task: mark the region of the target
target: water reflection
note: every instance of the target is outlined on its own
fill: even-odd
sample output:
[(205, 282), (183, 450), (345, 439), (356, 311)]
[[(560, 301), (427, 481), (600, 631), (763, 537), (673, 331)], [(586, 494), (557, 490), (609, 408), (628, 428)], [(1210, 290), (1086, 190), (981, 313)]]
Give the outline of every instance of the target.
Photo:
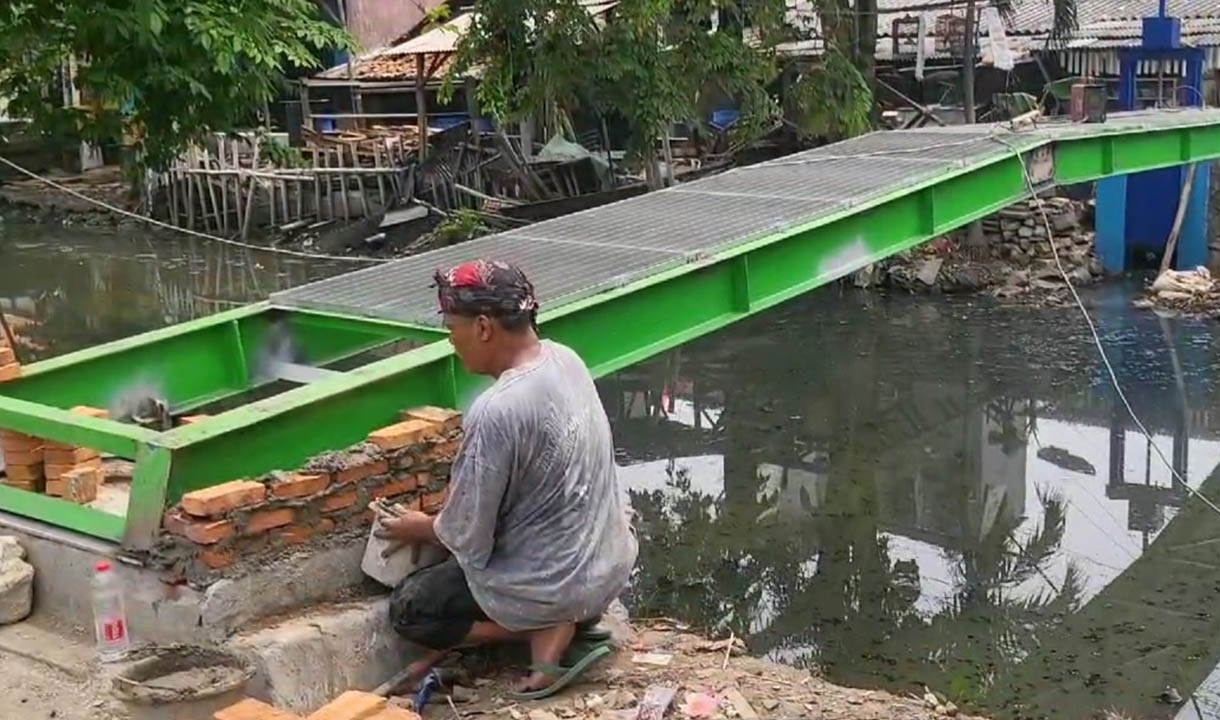
[(353, 265), (287, 257), (273, 253), (246, 250), (216, 243), (156, 236), (129, 231), (114, 233), (4, 221), (0, 226), (0, 307), (18, 335), (24, 358), (36, 359), (52, 356), (264, 299), (269, 293), (352, 269)]
[[(747, 637), (754, 651), (816, 668), (837, 682), (912, 691), (928, 686), (1002, 717), (1086, 717), (1100, 709), (1123, 708), (1136, 717), (1173, 717), (1179, 708), (1156, 701), (1167, 685), (1209, 702), (1203, 682), (1220, 659), (1220, 628), (1210, 619), (1220, 577), (1213, 550), (1220, 545), (1220, 516), (1194, 502), (1126, 417), (1079, 319), (1066, 310), (1008, 310), (959, 302), (826, 292), (601, 382), (603, 397), (614, 422), (622, 472), (640, 518), (641, 563), (632, 598), (637, 613), (682, 617), (720, 634)], [(1116, 369), (1133, 404), (1176, 470), (1198, 488), (1220, 463), (1220, 426), (1207, 411), (1218, 398), (1208, 365), (1215, 350), (1211, 328), (1198, 322), (1163, 323), (1151, 315), (1127, 313), (1119, 292), (1092, 298)]]

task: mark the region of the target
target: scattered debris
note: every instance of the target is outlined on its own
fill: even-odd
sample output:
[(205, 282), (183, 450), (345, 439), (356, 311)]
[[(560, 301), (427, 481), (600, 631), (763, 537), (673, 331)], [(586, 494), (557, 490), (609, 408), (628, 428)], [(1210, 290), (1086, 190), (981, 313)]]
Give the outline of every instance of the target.
[(1158, 696), (1158, 700), (1163, 703), (1176, 705), (1183, 702), (1183, 698), (1177, 689), (1171, 686), (1166, 686), (1165, 690)]
[(1154, 309), (1163, 313), (1220, 317), (1220, 286), (1215, 281), (1206, 267), (1199, 267), (1191, 271), (1180, 271), (1168, 270), (1160, 274), (1150, 286), (1146, 295), (1135, 302), (1137, 307)]
[(651, 686), (646, 691), (638, 709), (637, 720), (661, 720), (664, 716), (676, 694), (678, 688), (670, 686)]
[[(989, 257), (973, 260), (964, 252), (965, 230), (930, 241), (919, 247), (883, 261), (878, 282), (915, 292), (960, 293), (990, 289), (995, 296), (1003, 298), (1025, 297), (1052, 304), (1069, 301), (1060, 264), (1074, 285), (1087, 285), (1102, 277), (1101, 263), (1094, 255), (1094, 233), (1081, 227), (1087, 205), (1067, 198), (1051, 197), (1043, 199), (1053, 234), (1049, 236), (1036, 201), (1023, 201), (1008, 207), (983, 220)], [(1056, 261), (1051, 238), (1059, 252)], [(859, 285), (864, 281), (858, 275), (854, 281)]]
[(21, 621), (28, 617), (32, 610), (34, 570), (33, 566), (25, 561), (26, 552), (15, 536), (0, 536), (0, 624), (9, 624)]
[(714, 697), (702, 692), (692, 692), (687, 694), (684, 705), (682, 707), (682, 711), (687, 717), (694, 718), (709, 718), (715, 715), (719, 709), (719, 701)]
[(738, 717), (744, 720), (758, 720), (759, 716), (749, 702), (738, 688), (735, 687), (724, 690), (724, 698), (732, 707), (736, 712)]
[(663, 667), (668, 666), (672, 660), (672, 655), (663, 653), (636, 653), (632, 658), (633, 663)]
[(1096, 476), (1096, 468), (1084, 458), (1073, 454), (1065, 449), (1054, 446), (1043, 446), (1037, 452), (1038, 458), (1063, 469), (1092, 476)]

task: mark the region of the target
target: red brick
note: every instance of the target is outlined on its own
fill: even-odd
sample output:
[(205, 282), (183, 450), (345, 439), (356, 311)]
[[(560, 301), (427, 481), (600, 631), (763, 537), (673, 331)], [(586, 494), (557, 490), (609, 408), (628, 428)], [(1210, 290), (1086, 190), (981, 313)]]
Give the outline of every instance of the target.
[(257, 534), (275, 528), (291, 524), (295, 520), (296, 512), (293, 508), (278, 508), (255, 511), (250, 516), (244, 530), (245, 534)]
[(337, 484), (346, 484), (356, 482), (373, 476), (387, 473), (389, 468), (386, 460), (382, 459), (336, 472), (334, 475), (334, 482)]
[(367, 720), (385, 709), (387, 705), (387, 701), (385, 697), (366, 692), (352, 691), (347, 691), (307, 717), (307, 720)]
[(55, 480), (60, 478), (70, 471), (79, 468), (93, 468), (100, 471), (101, 467), (101, 462), (100, 458), (93, 458), (93, 459), (72, 463), (44, 463), (45, 472), (44, 473), (47, 479)]
[(237, 554), (236, 549), (230, 546), (221, 548), (207, 547), (200, 551), (199, 558), (209, 569), (216, 570), (222, 569), (231, 565), (236, 560)]
[(215, 544), (235, 535), (236, 527), (232, 520), (197, 520), (189, 517), (176, 510), (165, 518), (163, 525), (167, 531), (186, 538), (194, 543), (202, 545), (210, 545)]
[(439, 437), (439, 426), (433, 423), (414, 419), (401, 422), (376, 430), (369, 434), (368, 440), (384, 451), (389, 451), (421, 443), (432, 438)]
[(426, 455), (426, 459), (433, 462), (452, 462), (456, 456), (460, 445), (460, 440), (447, 440), (433, 444), (429, 449)]
[(13, 481), (22, 482), (32, 482), (41, 480), (45, 477), (44, 472), (44, 466), (40, 463), (28, 465), (21, 465), (7, 464), (4, 469), (6, 477)]
[(88, 406), (80, 405), (70, 409), (71, 412), (89, 417), (101, 419), (108, 419), (109, 415), (108, 411), (103, 409)]
[(404, 474), (398, 479), (376, 488), (371, 491), (371, 498), (378, 498), (401, 494), (415, 490), (420, 485), (416, 475)]
[(321, 499), (319, 506), (322, 512), (334, 512), (340, 510), (349, 508), (356, 503), (358, 495), (356, 490), (349, 490), (343, 492), (332, 494)]
[(421, 504), (423, 512), (431, 514), (439, 512), (443, 507), (447, 498), (448, 488), (429, 494), (423, 495), (421, 499)]
[(5, 346), (0, 346), (0, 365), (6, 365), (16, 363), (17, 359), (14, 352), (11, 347)]
[(7, 452), (12, 451), (16, 452), (33, 451), (42, 448), (45, 443), (43, 439), (22, 433), (11, 431), (0, 431), (0, 447)]
[(21, 365), (15, 362), (12, 362), (4, 365), (0, 365), (0, 382), (5, 382), (17, 379), (21, 376)]
[(44, 450), (44, 462), (50, 464), (75, 465), (75, 464), (98, 458), (100, 454), (95, 450), (90, 448), (78, 447), (73, 447), (69, 449), (63, 449), (55, 447)]
[(36, 449), (24, 451), (13, 451), (5, 450), (3, 456), (5, 463), (15, 465), (36, 465), (43, 462), (43, 451), (41, 447)]
[(188, 514), (198, 517), (208, 517), (221, 515), (231, 510), (256, 505), (264, 501), (266, 494), (266, 488), (262, 483), (245, 480), (237, 480), (186, 493), (182, 498), (181, 506)]
[(195, 415), (183, 416), (179, 418), (179, 425), (192, 425), (204, 421), (212, 416), (205, 414), (197, 414)]
[(292, 476), (272, 484), (270, 489), (272, 496), (279, 498), (294, 498), (317, 494), (327, 489), (330, 484), (330, 476), (323, 474), (305, 474), (297, 473)]
[(442, 433), (447, 433), (461, 427), (462, 415), (459, 411), (431, 406), (423, 406), (402, 411), (401, 417), (405, 420), (410, 419), (422, 420), (437, 425)]
[(282, 711), (255, 699), (247, 698), (234, 705), (218, 711), (212, 715), (213, 720), (302, 720), (298, 716)]

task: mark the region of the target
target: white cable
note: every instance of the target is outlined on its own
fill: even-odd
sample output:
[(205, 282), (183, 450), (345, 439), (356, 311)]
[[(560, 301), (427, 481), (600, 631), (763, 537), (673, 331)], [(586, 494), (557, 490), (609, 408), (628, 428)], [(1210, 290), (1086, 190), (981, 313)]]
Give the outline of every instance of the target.
[(0, 162), (35, 180), (39, 181), (77, 198), (118, 214), (159, 227), (208, 240), (250, 249), (312, 259), (374, 263), (388, 263), (389, 259), (358, 256), (337, 256), (297, 251), (253, 244), (225, 238), (180, 227), (119, 208), (81, 193), (31, 171), (0, 155)]
[(1056, 265), (1087, 325), (1116, 393), (1121, 400), (1128, 414), (1163, 464), (1167, 467), (1172, 475), (1193, 496), (1200, 500), (1220, 516), (1220, 508), (1203, 494), (1192, 488), (1166, 457), (1134, 410), (1121, 386), (1093, 321), (1062, 264), (1050, 222), (1043, 201), (1038, 195), (1020, 149), (1005, 140), (997, 134), (993, 134), (991, 138), (1011, 149), (1020, 163), (1025, 183), (1030, 194), (1036, 204), (1043, 223)]

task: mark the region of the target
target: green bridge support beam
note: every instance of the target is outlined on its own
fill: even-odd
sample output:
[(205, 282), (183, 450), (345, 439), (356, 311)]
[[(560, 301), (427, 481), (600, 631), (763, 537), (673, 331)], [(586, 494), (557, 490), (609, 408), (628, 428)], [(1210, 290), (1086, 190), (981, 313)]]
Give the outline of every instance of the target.
[[(486, 382), (462, 371), (441, 331), (396, 323), (277, 308), (262, 303), (35, 364), (24, 379), (0, 386), (0, 426), (94, 447), (139, 461), (127, 519), (0, 487), (0, 509), (27, 515), (139, 549), (152, 544), (163, 508), (187, 491), (239, 477), (295, 467), (312, 454), (357, 442), (369, 431), (394, 420), (399, 409), (415, 404), (465, 405)], [(598, 376), (618, 370), (787, 300), (986, 215), (1028, 195), (1025, 171), (1029, 151), (1049, 145), (1054, 157), (1053, 183), (1064, 184), (1220, 157), (1220, 116), (1200, 114), (1200, 124), (1157, 127), (1082, 126), (1054, 140), (1008, 135), (1009, 152), (859, 204), (813, 222), (754, 239), (692, 263), (674, 267), (628, 285), (557, 307), (539, 317), (544, 335), (574, 347)], [(298, 342), (301, 362), (322, 366), (399, 340), (416, 348), (222, 412), (202, 422), (159, 433), (116, 422), (82, 418), (66, 411), (74, 404), (105, 405), (124, 387), (152, 378), (160, 382), (175, 411), (191, 410), (268, 386), (257, 374), (265, 338), (285, 322)]]

